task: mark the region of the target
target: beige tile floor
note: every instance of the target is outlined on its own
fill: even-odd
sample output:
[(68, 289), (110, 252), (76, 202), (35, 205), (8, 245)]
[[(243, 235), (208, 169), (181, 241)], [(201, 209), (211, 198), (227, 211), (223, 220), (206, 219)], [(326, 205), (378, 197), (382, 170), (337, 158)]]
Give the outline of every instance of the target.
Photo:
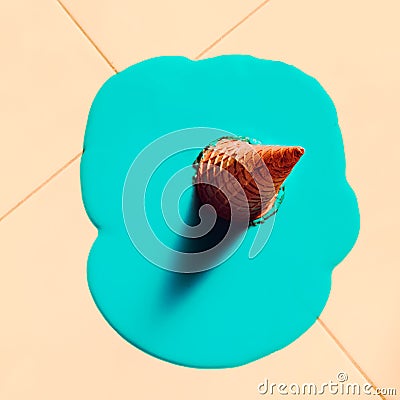
[[(378, 387), (396, 387), (400, 394), (400, 357), (399, 276), (396, 242), (399, 223), (396, 160), (399, 126), (396, 110), (396, 94), (400, 89), (397, 15), (399, 11), (396, 1), (367, 1), (273, 0), (264, 3), (253, 1), (179, 1), (150, 3), (134, 1), (103, 2), (66, 0), (62, 5), (53, 0), (26, 1), (0, 2), (1, 63), (0, 232), (0, 309), (2, 320), (0, 335), (0, 399), (108, 399), (112, 398), (175, 399), (225, 398), (234, 399), (259, 398), (256, 385), (266, 377), (276, 382), (324, 382), (334, 378), (339, 371), (345, 371), (353, 382), (373, 381)], [(226, 53), (247, 53), (292, 63), (318, 78), (334, 99), (338, 109), (347, 153), (347, 175), (358, 196), (362, 218), (362, 228), (356, 248), (334, 272), (332, 294), (320, 321), (298, 340), (284, 350), (244, 367), (220, 371), (200, 371), (173, 366), (146, 355), (127, 344), (105, 323), (92, 302), (85, 282), (85, 264), (88, 251), (96, 233), (86, 217), (80, 200), (78, 164), (86, 117), (92, 98), (103, 81), (114, 72), (144, 58), (160, 54), (182, 54), (194, 58), (202, 53), (203, 57)]]
[(244, 24), (211, 51), (210, 56), (225, 53), (250, 52), (257, 56), (281, 60), (299, 67), (317, 78), (332, 96), (337, 107), (345, 144), (347, 159), (347, 177), (357, 194), (361, 216), (361, 232), (355, 248), (347, 258), (334, 272), (332, 293), (327, 306), (321, 317), (362, 368), (374, 381), (387, 386), (400, 384), (400, 340), (400, 311), (400, 273), (398, 257), (398, 228), (400, 224), (398, 201), (399, 192), (395, 184), (398, 180), (398, 154), (400, 123), (397, 110), (399, 105), (398, 94), (400, 90), (400, 53), (397, 49), (400, 31), (397, 19), (400, 10), (396, 1), (386, 0), (379, 3), (362, 0), (326, 2), (318, 0), (280, 0), (272, 2), (253, 16), (250, 23)]
[(0, 224), (0, 241), (7, 244), (0, 255), (0, 263), (4, 266), (0, 283), (0, 309), (2, 317), (2, 326), (0, 346), (0, 399), (32, 399), (130, 399), (134, 398), (179, 400), (208, 398), (245, 399), (260, 398), (256, 387), (265, 377), (274, 382), (302, 383), (316, 380), (318, 384), (335, 378), (339, 371), (345, 371), (353, 382), (363, 383), (364, 379), (349, 360), (317, 323), (300, 339), (282, 351), (243, 367), (229, 370), (209, 371), (178, 367), (155, 359), (130, 346), (107, 325), (95, 307), (86, 286), (85, 265), (88, 251), (96, 235), (83, 210), (79, 190), (79, 164), (74, 163)]
[(111, 63), (119, 70), (144, 59), (160, 55), (183, 55), (194, 58), (224, 33), (261, 4), (265, 3), (269, 0), (223, 1), (208, 0), (198, 1), (175, 0), (151, 2), (151, 1), (114, 0), (96, 1), (60, 0), (86, 32), (92, 37), (107, 56)]
[(86, 123), (87, 111), (98, 88), (113, 72), (102, 60), (98, 53), (82, 35), (65, 15), (65, 13), (55, 1), (41, 0), (36, 2), (26, 1), (0, 1), (0, 8), (1, 99), (0, 120), (1, 143), (0, 150), (0, 217), (80, 151), (82, 146), (82, 134)]

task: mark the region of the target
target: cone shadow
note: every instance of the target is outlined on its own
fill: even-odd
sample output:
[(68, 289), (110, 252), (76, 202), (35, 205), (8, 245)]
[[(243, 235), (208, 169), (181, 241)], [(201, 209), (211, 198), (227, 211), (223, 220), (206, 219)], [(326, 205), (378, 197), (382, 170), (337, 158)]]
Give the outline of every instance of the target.
[[(198, 287), (200, 283), (210, 278), (214, 271), (214, 266), (217, 266), (226, 253), (243, 231), (234, 225), (232, 226), (229, 240), (225, 240), (221, 243), (225, 237), (230, 227), (230, 221), (217, 217), (215, 224), (209, 232), (203, 236), (196, 238), (187, 237), (190, 228), (184, 229), (175, 246), (175, 250), (179, 252), (173, 259), (173, 263), (177, 270), (188, 271), (191, 269), (190, 261), (185, 254), (190, 253), (198, 253), (213, 249), (216, 245), (221, 244), (218, 250), (215, 249), (202, 255), (202, 261), (209, 268), (205, 271), (192, 273), (171, 272), (167, 277), (164, 286), (165, 290), (162, 296), (163, 309), (170, 309), (185, 298)], [(202, 204), (194, 189), (193, 191), (190, 206), (184, 222), (189, 226), (197, 226), (201, 221), (199, 215), (199, 211)]]

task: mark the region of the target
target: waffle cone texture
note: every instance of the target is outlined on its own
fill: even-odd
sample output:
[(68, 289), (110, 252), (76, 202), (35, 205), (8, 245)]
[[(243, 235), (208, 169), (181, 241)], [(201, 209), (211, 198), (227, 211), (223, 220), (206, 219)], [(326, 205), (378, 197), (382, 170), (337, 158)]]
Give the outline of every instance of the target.
[(205, 148), (198, 158), (197, 173), (195, 179), (197, 193), (202, 203), (212, 205), (219, 217), (228, 220), (232, 219), (254, 221), (266, 215), (272, 208), (282, 185), (304, 153), (304, 148), (296, 146), (254, 145), (242, 140), (222, 138), (216, 144)]

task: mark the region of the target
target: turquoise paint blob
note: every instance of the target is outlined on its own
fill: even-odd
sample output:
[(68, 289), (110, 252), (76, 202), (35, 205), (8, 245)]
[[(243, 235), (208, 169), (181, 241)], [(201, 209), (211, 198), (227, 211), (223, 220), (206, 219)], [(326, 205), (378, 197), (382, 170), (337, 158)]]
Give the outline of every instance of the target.
[[(313, 324), (323, 309), (329, 296), (332, 270), (346, 255), (355, 243), (359, 229), (359, 215), (356, 198), (345, 177), (345, 159), (341, 134), (334, 105), (329, 97), (317, 81), (294, 67), (278, 62), (263, 60), (248, 56), (231, 55), (194, 62), (182, 57), (159, 57), (134, 65), (108, 80), (97, 94), (89, 113), (81, 165), (81, 181), (83, 201), (89, 217), (99, 231), (89, 255), (87, 269), (89, 288), (101, 313), (117, 332), (133, 345), (159, 358), (181, 365), (202, 368), (236, 367), (261, 358), (290, 344)], [(192, 274), (171, 272), (152, 264), (133, 244), (128, 231), (144, 203), (148, 222), (162, 243), (178, 251), (195, 252), (217, 244), (223, 237), (227, 225), (218, 219), (207, 240), (187, 239), (172, 231), (164, 221), (161, 204), (164, 184), (178, 171), (192, 164), (202, 147), (208, 144), (210, 132), (218, 138), (219, 130), (255, 138), (265, 144), (298, 145), (305, 148), (305, 153), (285, 183), (285, 198), (276, 215), (268, 241), (254, 258), (249, 258), (249, 251), (262, 225), (246, 229), (240, 242), (235, 238), (219, 253), (222, 261), (218, 267)], [(169, 133), (194, 127), (207, 127), (185, 143), (187, 149), (166, 159), (159, 160), (162, 149), (149, 158), (149, 164), (161, 163), (151, 177), (145, 194), (135, 189), (134, 180), (123, 191), (132, 163), (146, 146)], [(178, 209), (186, 223), (196, 226), (198, 206), (189, 181), (180, 197), (164, 199), (163, 210)], [(224, 261), (224, 252), (229, 252), (230, 245), (239, 247)], [(144, 252), (157, 253), (160, 249), (150, 244)], [(142, 241), (146, 243), (147, 234), (143, 228)], [(124, 219), (123, 206), (127, 208), (128, 218)], [(168, 217), (173, 219), (177, 216), (172, 212)], [(187, 174), (182, 180), (190, 180)]]

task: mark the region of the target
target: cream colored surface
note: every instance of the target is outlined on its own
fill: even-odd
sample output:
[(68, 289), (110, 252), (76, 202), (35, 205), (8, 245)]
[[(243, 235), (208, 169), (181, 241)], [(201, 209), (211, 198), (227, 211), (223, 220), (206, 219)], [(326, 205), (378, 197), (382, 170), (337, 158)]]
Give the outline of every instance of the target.
[(111, 0), (102, 1), (60, 0), (71, 12), (89, 35), (94, 38), (99, 46), (107, 55), (113, 65), (120, 70), (144, 59), (161, 55), (184, 55), (193, 58), (260, 4), (264, 0), (241, 0), (237, 1), (219, 0), (186, 1), (188, 0), (152, 1)]
[[(398, 105), (400, 59), (397, 21), (400, 9), (396, 1), (369, 1), (271, 0), (208, 52), (206, 56), (228, 53), (247, 53), (266, 58), (279, 59), (295, 65), (316, 77), (329, 92), (337, 106), (346, 149), (348, 178), (359, 199), (362, 227), (358, 242), (350, 255), (334, 272), (332, 293), (322, 317), (336, 340), (318, 323), (297, 341), (285, 349), (247, 366), (229, 370), (207, 371), (182, 368), (155, 359), (134, 348), (117, 335), (102, 318), (92, 301), (86, 283), (86, 258), (96, 232), (85, 215), (80, 197), (78, 161), (74, 162), (0, 222), (0, 313), (2, 320), (0, 335), (0, 400), (95, 399), (258, 399), (257, 386), (265, 377), (278, 383), (329, 382), (340, 371), (347, 372), (351, 382), (365, 382), (359, 371), (364, 371), (378, 386), (396, 387), (400, 395), (400, 334), (397, 245), (399, 222), (397, 181)], [(1, 62), (0, 175), (0, 217), (80, 151), (87, 114), (92, 98), (103, 81), (113, 73), (111, 68), (56, 1), (4, 2), (0, 4)], [(100, 2), (67, 0), (65, 4), (90, 38), (118, 69), (147, 57), (163, 54), (182, 54), (194, 57), (242, 19), (258, 4), (254, 1), (219, 2)]]
[(0, 1), (0, 50), (1, 56), (0, 73), (0, 133), (1, 137), (0, 154), (0, 217), (30, 192), (80, 151), (82, 146), (82, 133), (85, 127), (87, 115), (92, 100), (101, 83), (112, 74), (112, 70), (102, 61), (99, 55), (65, 15), (59, 5), (53, 1), (40, 0), (35, 2), (27, 1)]
[(357, 244), (348, 257), (334, 272), (332, 293), (327, 306), (321, 317), (373, 381), (382, 386), (400, 386), (400, 343), (396, 338), (400, 338), (399, 287), (400, 277), (398, 245), (398, 230), (400, 225), (397, 184), (400, 122), (398, 114), (400, 86), (400, 55), (398, 41), (400, 34), (398, 19), (400, 8), (397, 1), (387, 0), (377, 3), (373, 1), (348, 1), (322, 2), (318, 0), (278, 0), (272, 2), (253, 17), (250, 23), (243, 25), (210, 52), (210, 56), (225, 53), (249, 53), (261, 57), (281, 60), (298, 67), (317, 78), (327, 90), (335, 102), (343, 135), (347, 160), (347, 176), (358, 197), (361, 216), (361, 231)]
[(273, 382), (300, 383), (314, 381), (318, 384), (334, 379), (339, 371), (346, 371), (351, 381), (362, 383), (365, 381), (319, 325), (315, 325), (300, 339), (284, 350), (244, 367), (217, 371), (189, 369), (168, 364), (143, 353), (127, 343), (105, 322), (93, 303), (86, 284), (85, 267), (88, 250), (96, 235), (95, 229), (90, 224), (82, 207), (79, 189), (79, 164), (75, 164), (56, 178), (43, 190), (0, 224), (0, 242), (8, 244), (0, 255), (0, 265), (7, 267), (2, 269), (0, 283), (0, 313), (2, 317), (2, 330), (0, 334), (0, 398), (5, 400), (136, 399), (167, 399), (176, 400), (217, 398), (237, 400), (261, 398), (256, 389), (258, 384), (266, 378)]

